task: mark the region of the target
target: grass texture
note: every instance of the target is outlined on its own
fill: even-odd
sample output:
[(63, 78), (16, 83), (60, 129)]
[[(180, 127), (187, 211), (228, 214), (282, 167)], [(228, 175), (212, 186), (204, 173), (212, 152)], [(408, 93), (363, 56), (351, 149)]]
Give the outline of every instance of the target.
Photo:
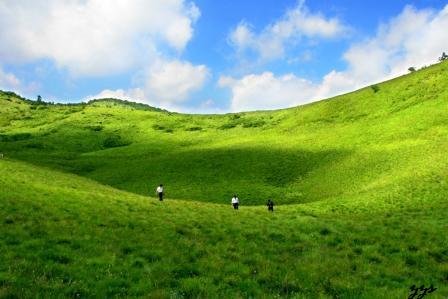
[[(37, 104), (5, 92), (0, 93), (0, 150), (4, 155), (0, 165), (0, 298), (115, 297), (186, 298), (407, 298), (412, 284), (438, 287), (428, 298), (448, 297), (448, 80), (448, 66), (445, 62), (396, 79), (327, 100), (289, 109), (220, 115), (188, 115), (168, 112), (143, 105), (114, 100), (98, 100), (88, 104), (68, 105)], [(154, 189), (160, 182), (165, 185), (167, 199), (161, 204), (155, 198)], [(240, 196), (240, 211), (231, 210), (230, 199), (234, 192)], [(269, 197), (277, 204), (271, 215), (263, 205)]]

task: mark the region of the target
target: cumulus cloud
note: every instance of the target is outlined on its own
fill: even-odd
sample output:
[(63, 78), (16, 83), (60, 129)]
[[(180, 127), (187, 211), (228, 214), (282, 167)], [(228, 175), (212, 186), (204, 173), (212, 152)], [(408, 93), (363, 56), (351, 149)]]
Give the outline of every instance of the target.
[(229, 111), (225, 108), (224, 108), (217, 106), (215, 101), (211, 99), (208, 99), (204, 101), (197, 104), (199, 105), (193, 105), (171, 104), (171, 103), (163, 106), (162, 109), (163, 108), (169, 111), (173, 111), (191, 114), (221, 114), (226, 113)]
[(388, 24), (381, 25), (376, 36), (353, 46), (345, 53), (344, 57), (348, 62), (351, 68), (349, 69), (355, 74), (362, 73), (366, 74), (367, 79), (377, 79), (385, 74), (389, 74), (393, 76), (399, 74), (405, 69), (411, 66), (419, 66), (433, 63), (436, 58), (444, 51), (448, 48), (448, 36), (445, 29), (448, 28), (448, 4), (445, 8), (438, 12), (431, 10), (417, 10), (411, 6), (407, 6), (400, 15), (391, 20)]
[(58, 67), (68, 69), (73, 75), (92, 76), (119, 73), (130, 69), (150, 58), (151, 53), (158, 53), (160, 47), (168, 47), (176, 51), (182, 51), (193, 35), (192, 25), (200, 15), (199, 9), (192, 3), (186, 3), (182, 0), (162, 0), (158, 1), (136, 0), (51, 0), (39, 1), (17, 0), (6, 0), (0, 2), (0, 59), (4, 64), (26, 63), (42, 59), (51, 59)]
[(210, 70), (204, 65), (194, 65), (186, 61), (173, 60), (171, 61), (160, 59), (150, 66), (144, 77), (143, 87), (134, 88), (130, 89), (104, 90), (97, 94), (86, 98), (87, 100), (97, 98), (117, 98), (142, 102), (161, 107), (168, 108), (172, 107), (187, 100), (191, 94), (203, 87), (210, 76)]
[(96, 99), (104, 99), (109, 98), (126, 100), (135, 102), (139, 102), (144, 103), (145, 101), (145, 97), (142, 89), (138, 88), (134, 88), (136, 89), (128, 89), (126, 90), (122, 89), (118, 89), (114, 90), (106, 89), (95, 95), (90, 95), (85, 98), (86, 101)]
[(7, 90), (16, 90), (20, 87), (21, 83), (21, 82), (14, 74), (5, 72), (0, 68), (0, 89)]
[(238, 53), (243, 53), (248, 50), (257, 53), (261, 60), (269, 60), (283, 57), (287, 46), (293, 44), (304, 37), (309, 38), (334, 38), (343, 34), (348, 29), (336, 18), (328, 18), (318, 13), (313, 13), (309, 11), (302, 0), (298, 2), (297, 6), (287, 11), (281, 19), (267, 26), (259, 33), (254, 32), (253, 27), (243, 20), (229, 35), (228, 39), (231, 45), (234, 46)]
[(201, 88), (209, 77), (210, 73), (209, 69), (204, 65), (199, 65), (195, 66), (188, 62), (185, 62), (176, 60), (174, 61), (159, 61), (150, 68), (145, 88), (149, 96), (163, 102), (170, 102), (172, 103), (181, 102), (187, 99), (189, 94)]
[(272, 109), (294, 105), (310, 99), (314, 95), (315, 87), (313, 83), (309, 81), (291, 74), (284, 75), (276, 78), (272, 72), (265, 72), (259, 75), (248, 75), (239, 80), (234, 79), (230, 77), (221, 77), (218, 83), (220, 87), (227, 87), (231, 89), (232, 93), (231, 111), (244, 111), (258, 109)]
[(323, 77), (320, 82), (311, 82), (291, 74), (276, 77), (273, 73), (267, 72), (247, 75), (239, 79), (228, 77), (220, 77), (219, 86), (230, 88), (232, 95), (232, 111), (259, 109), (268, 109), (292, 106), (305, 103), (346, 92), (403, 74), (409, 66), (419, 67), (436, 62), (441, 53), (448, 50), (448, 36), (445, 31), (448, 26), (448, 5), (440, 11), (428, 10), (418, 10), (408, 5), (399, 15), (393, 18), (387, 23), (380, 25), (376, 35), (358, 43), (352, 44), (342, 57), (347, 63), (347, 69), (343, 71), (333, 70)]
[(410, 66), (419, 67), (435, 63), (442, 52), (448, 50), (448, 36), (445, 31), (448, 26), (448, 5), (439, 11), (429, 10), (419, 10), (407, 5), (400, 14), (386, 23), (380, 25), (376, 35), (352, 46), (342, 55), (348, 66), (347, 70), (338, 72), (334, 70), (325, 76), (321, 84), (317, 97), (329, 96), (338, 93), (345, 92), (404, 74)]

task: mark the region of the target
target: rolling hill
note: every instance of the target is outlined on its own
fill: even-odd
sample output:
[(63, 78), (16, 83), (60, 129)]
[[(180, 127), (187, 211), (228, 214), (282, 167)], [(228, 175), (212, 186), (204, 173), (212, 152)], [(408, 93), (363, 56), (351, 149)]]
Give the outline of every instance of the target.
[[(31, 102), (8, 92), (0, 92), (0, 150), (5, 156), (0, 161), (0, 259), (0, 297), (103, 297), (126, 296), (170, 298), (274, 298), (405, 298), (411, 285), (433, 285), (439, 289), (427, 297), (443, 298), (448, 296), (448, 155), (448, 63), (444, 62), (402, 77), (330, 99), (290, 109), (215, 115), (190, 115), (174, 113), (139, 104), (110, 99), (68, 105)], [(165, 184), (168, 199), (161, 204), (153, 198), (155, 185)], [(228, 207), (233, 192), (238, 194), (242, 208), (237, 213)], [(269, 197), (276, 203), (276, 211), (271, 216), (263, 205)]]

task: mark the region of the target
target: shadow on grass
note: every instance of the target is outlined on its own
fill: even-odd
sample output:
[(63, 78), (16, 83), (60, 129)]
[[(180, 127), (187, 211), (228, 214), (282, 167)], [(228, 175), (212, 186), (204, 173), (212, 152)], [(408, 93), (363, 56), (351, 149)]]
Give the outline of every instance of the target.
[[(305, 180), (310, 172), (329, 163), (334, 163), (348, 156), (349, 152), (330, 150), (316, 152), (308, 151), (298, 151), (263, 148), (229, 148), (222, 149), (173, 150), (160, 153), (152, 151), (142, 152), (137, 156), (128, 156), (122, 151), (112, 159), (101, 159), (100, 151), (93, 157), (83, 157), (70, 163), (73, 172), (92, 178), (102, 183), (143, 195), (153, 195), (153, 188), (161, 183), (165, 184), (168, 198), (189, 199), (227, 204), (232, 194), (237, 193), (245, 205), (253, 205), (264, 204), (267, 198), (280, 199), (285, 194), (284, 190)], [(294, 198), (288, 198), (289, 202), (294, 202)]]
[[(115, 137), (114, 133), (102, 131), (100, 132), (85, 129), (71, 132), (71, 140), (58, 140), (57, 136), (31, 136), (27, 139), (14, 142), (0, 143), (0, 146), (5, 147), (12, 157), (29, 163), (79, 175), (93, 179), (101, 183), (138, 194), (154, 196), (153, 188), (161, 183), (165, 184), (168, 198), (186, 199), (220, 203), (228, 203), (230, 197), (236, 192), (245, 205), (262, 205), (269, 197), (280, 203), (302, 202), (292, 194), (285, 198), (285, 189), (300, 186), (310, 172), (331, 163), (337, 162), (349, 155), (350, 151), (330, 150), (316, 151), (292, 150), (264, 147), (245, 147), (197, 149), (188, 148), (175, 141), (165, 142), (156, 140), (144, 145), (138, 144), (129, 146), (124, 142), (121, 147), (102, 146), (113, 138), (121, 142), (125, 137)], [(89, 156), (82, 154), (92, 152)], [(41, 144), (37, 147), (31, 144)], [(107, 148), (107, 152), (101, 150)]]

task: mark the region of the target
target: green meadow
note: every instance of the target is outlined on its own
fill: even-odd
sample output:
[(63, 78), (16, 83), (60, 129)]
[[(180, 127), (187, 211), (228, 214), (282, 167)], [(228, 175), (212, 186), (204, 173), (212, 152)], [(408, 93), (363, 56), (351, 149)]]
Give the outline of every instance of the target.
[[(96, 100), (85, 104), (62, 105), (31, 101), (9, 92), (0, 92), (0, 167), (0, 298), (102, 298), (125, 297), (160, 298), (408, 298), (412, 285), (438, 288), (424, 298), (448, 298), (448, 62), (443, 62), (399, 78), (326, 100), (288, 109), (215, 115), (191, 115), (174, 113), (139, 104), (111, 99)], [(160, 203), (153, 192), (160, 182), (165, 186), (166, 200)], [(240, 198), (240, 210), (233, 211), (229, 201), (235, 192)], [(270, 197), (276, 204), (274, 213), (268, 213), (265, 203)]]

